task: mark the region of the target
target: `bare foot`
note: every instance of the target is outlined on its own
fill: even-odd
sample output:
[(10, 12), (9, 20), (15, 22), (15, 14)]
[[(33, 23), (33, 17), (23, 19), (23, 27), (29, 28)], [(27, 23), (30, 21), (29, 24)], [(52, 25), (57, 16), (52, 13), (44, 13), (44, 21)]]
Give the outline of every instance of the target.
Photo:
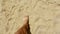
[(18, 30), (16, 30), (18, 31), (14, 33), (16, 34), (31, 34), (30, 30), (29, 21), (29, 16), (25, 16), (24, 21), (25, 24)]

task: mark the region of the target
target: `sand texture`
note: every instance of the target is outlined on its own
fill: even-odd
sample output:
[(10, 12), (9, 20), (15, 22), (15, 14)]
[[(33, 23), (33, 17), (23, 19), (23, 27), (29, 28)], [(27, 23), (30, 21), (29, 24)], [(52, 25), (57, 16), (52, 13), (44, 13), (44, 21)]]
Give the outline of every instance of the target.
[(23, 19), (25, 15), (29, 15), (29, 20), (30, 18), (29, 22), (30, 20), (31, 33), (34, 34), (60, 34), (60, 0), (0, 0), (0, 34), (14, 34), (24, 23), (23, 24)]

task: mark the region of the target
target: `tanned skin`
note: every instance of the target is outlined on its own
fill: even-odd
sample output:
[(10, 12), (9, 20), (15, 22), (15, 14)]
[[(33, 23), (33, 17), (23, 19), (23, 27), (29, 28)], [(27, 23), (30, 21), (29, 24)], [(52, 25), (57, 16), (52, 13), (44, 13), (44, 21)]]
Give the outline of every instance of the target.
[(31, 34), (30, 29), (29, 20), (29, 16), (25, 16), (24, 21), (25, 24), (18, 30), (16, 30), (18, 31), (14, 33), (16, 34)]

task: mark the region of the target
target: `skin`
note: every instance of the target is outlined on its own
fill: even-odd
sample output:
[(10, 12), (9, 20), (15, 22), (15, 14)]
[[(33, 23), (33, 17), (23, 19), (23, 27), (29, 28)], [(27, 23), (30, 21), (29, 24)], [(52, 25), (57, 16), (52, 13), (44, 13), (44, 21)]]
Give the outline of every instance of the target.
[(24, 23), (25, 23), (21, 28), (17, 30), (18, 31), (14, 33), (17, 34), (31, 34), (30, 30), (29, 21), (29, 16), (25, 16), (24, 19)]

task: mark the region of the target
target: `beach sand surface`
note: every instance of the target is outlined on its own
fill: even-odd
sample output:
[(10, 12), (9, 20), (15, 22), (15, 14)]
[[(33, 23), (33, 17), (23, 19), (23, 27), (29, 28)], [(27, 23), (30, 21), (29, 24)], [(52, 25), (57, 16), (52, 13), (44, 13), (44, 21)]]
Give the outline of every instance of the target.
[(29, 15), (29, 23), (31, 28), (30, 29), (32, 30), (30, 30), (32, 34), (60, 34), (60, 0), (0, 0), (0, 34), (14, 34), (21, 26), (22, 28), (23, 23), (24, 25), (23, 20), (24, 16)]

